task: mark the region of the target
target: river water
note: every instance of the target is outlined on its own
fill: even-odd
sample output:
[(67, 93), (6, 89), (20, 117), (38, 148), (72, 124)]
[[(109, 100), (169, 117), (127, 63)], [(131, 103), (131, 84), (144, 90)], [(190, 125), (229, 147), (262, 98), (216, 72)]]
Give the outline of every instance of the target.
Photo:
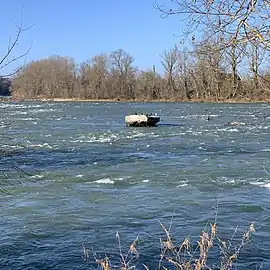
[[(256, 230), (250, 242), (240, 253), (237, 269), (270, 269), (270, 121), (267, 117), (270, 112), (267, 104), (216, 104), (194, 103), (113, 103), (91, 102), (35, 102), (9, 103), (1, 103), (1, 148), (13, 150), (1, 155), (0, 232), (0, 269), (98, 269), (94, 256), (101, 257), (107, 255), (112, 261), (117, 259), (119, 252), (116, 236), (117, 231), (121, 239), (121, 247), (124, 253), (135, 238), (139, 236), (137, 269), (143, 269), (142, 263), (156, 270), (160, 249), (160, 240), (164, 235), (159, 222), (169, 227), (174, 238), (181, 243), (188, 234), (194, 244), (199, 240), (200, 231), (217, 218), (218, 233), (223, 240), (229, 240), (236, 228), (235, 239), (239, 239), (252, 221)], [(124, 116), (131, 112), (155, 112), (162, 117), (158, 127), (138, 128), (125, 127)], [(227, 126), (228, 121), (245, 122), (244, 126)], [(89, 249), (89, 258), (82, 249)]]

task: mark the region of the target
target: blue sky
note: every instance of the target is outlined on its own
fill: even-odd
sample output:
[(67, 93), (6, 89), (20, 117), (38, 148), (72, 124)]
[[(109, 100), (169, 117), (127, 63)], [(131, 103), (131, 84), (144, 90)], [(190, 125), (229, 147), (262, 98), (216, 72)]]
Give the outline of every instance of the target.
[[(27, 61), (34, 60), (57, 54), (59, 55), (72, 57), (79, 63), (101, 53), (109, 53), (114, 50), (121, 48), (130, 53), (136, 59), (135, 64), (142, 69), (150, 68), (156, 64), (158, 71), (162, 70), (160, 63), (160, 55), (165, 49), (169, 49), (175, 44), (179, 44), (180, 38), (175, 36), (181, 33), (181, 23), (179, 18), (173, 17), (162, 19), (159, 12), (153, 8), (154, 0), (78, 0), (74, 1), (68, 0), (10, 0), (1, 2), (1, 9), (7, 12), (1, 14), (1, 25), (0, 23), (1, 34), (0, 55), (4, 55), (10, 37), (14, 37), (16, 29), (13, 22), (19, 22), (21, 17), (21, 12), (23, 7), (23, 22), (26, 27), (35, 24), (32, 28), (23, 34), (15, 51), (17, 55), (27, 50), (30, 45), (32, 45), (31, 49), (27, 57)], [(166, 0), (156, 0), (161, 3)]]

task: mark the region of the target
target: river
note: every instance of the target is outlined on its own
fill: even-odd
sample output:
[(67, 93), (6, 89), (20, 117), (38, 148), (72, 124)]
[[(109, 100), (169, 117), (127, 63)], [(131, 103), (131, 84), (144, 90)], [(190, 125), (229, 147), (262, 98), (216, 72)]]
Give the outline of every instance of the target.
[[(156, 270), (160, 249), (160, 238), (165, 238), (160, 223), (169, 228), (175, 240), (181, 242), (188, 234), (194, 245), (199, 239), (200, 232), (216, 219), (218, 233), (223, 240), (229, 240), (232, 235), (239, 240), (252, 221), (256, 230), (250, 242), (240, 252), (237, 269), (270, 269), (270, 122), (267, 116), (270, 112), (268, 104), (154, 103), (55, 102), (2, 102), (1, 107), (1, 148), (11, 150), (1, 155), (0, 232), (0, 269), (98, 269), (94, 256), (101, 257), (107, 255), (113, 262), (119, 253), (119, 247), (116, 237), (117, 231), (120, 235), (122, 251), (126, 252), (134, 239), (138, 236), (137, 250), (139, 254), (136, 264), (138, 269), (143, 269), (143, 263)], [(133, 112), (154, 112), (162, 116), (158, 127), (139, 128), (125, 127), (124, 116)], [(226, 126), (229, 121), (245, 122), (243, 126)]]

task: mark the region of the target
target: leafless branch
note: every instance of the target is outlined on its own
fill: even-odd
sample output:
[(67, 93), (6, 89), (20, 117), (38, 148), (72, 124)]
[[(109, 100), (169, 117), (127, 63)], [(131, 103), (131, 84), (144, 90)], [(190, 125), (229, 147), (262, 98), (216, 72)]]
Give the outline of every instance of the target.
[(154, 8), (160, 12), (162, 18), (166, 18), (173, 15), (179, 15), (181, 16), (180, 20), (184, 20), (188, 27), (188, 31), (184, 34), (194, 36), (197, 29), (207, 30), (208, 34), (203, 39), (204, 41), (209, 39), (213, 34), (224, 33), (229, 37), (224, 42), (223, 46), (231, 46), (237, 44), (244, 44), (252, 42), (254, 39), (258, 39), (261, 45), (269, 50), (270, 48), (270, 43), (269, 39), (270, 35), (269, 21), (270, 17), (270, 7), (268, 1), (256, 0), (241, 0), (237, 1), (233, 0), (195, 0), (168, 0), (168, 4), (166, 6), (155, 3)]
[[(29, 26), (24, 28), (23, 23), (23, 8), (22, 11), (20, 21), (18, 25), (15, 21), (14, 23), (16, 28), (16, 35), (13, 41), (10, 37), (9, 42), (9, 43), (7, 47), (7, 51), (6, 52), (2, 58), (0, 58), (0, 70), (2, 70), (11, 64), (27, 56), (32, 46), (31, 44), (28, 49), (23, 53), (16, 56), (11, 57), (11, 55), (14, 51), (18, 44), (22, 34), (32, 28), (35, 25), (31, 25)], [(5, 77), (11, 76), (17, 73), (21, 68), (22, 67), (18, 67), (15, 71), (1, 76)]]

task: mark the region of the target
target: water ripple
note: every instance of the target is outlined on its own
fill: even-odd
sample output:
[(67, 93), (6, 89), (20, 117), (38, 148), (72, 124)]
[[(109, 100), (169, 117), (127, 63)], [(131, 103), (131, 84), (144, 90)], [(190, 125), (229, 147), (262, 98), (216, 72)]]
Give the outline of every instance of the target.
[[(80, 102), (70, 103), (38, 102), (8, 103), (0, 103), (4, 113), (1, 124), (8, 137), (2, 145), (6, 155), (1, 157), (1, 171), (5, 173), (2, 185), (6, 194), (0, 197), (0, 205), (2, 217), (0, 221), (1, 249), (0, 264), (2, 269), (97, 269), (92, 261), (83, 261), (82, 244), (96, 251), (99, 255), (107, 253), (117, 256), (115, 233), (117, 229), (121, 235), (123, 245), (127, 247), (139, 235), (140, 263), (148, 263), (150, 269), (154, 269), (157, 261), (162, 233), (159, 221), (164, 222), (168, 227), (172, 219), (172, 231), (176, 239), (182, 240), (189, 234), (195, 244), (202, 229), (215, 219), (218, 207), (218, 228), (224, 239), (230, 239), (236, 227), (246, 228), (253, 221), (256, 229), (253, 242), (241, 253), (238, 269), (254, 269), (262, 263), (267, 270), (270, 263), (269, 252), (270, 222), (269, 193), (270, 189), (269, 138), (269, 120), (261, 121), (253, 113), (268, 109), (265, 104), (242, 104), (162, 103), (124, 103)], [(124, 114), (135, 110), (155, 112), (161, 115), (161, 122), (158, 127), (148, 128), (126, 128), (124, 122)], [(29, 176), (17, 174), (11, 164), (15, 164), (27, 172)], [(244, 126), (227, 126), (228, 121), (246, 122)], [(207, 121), (209, 115), (211, 120)]]

